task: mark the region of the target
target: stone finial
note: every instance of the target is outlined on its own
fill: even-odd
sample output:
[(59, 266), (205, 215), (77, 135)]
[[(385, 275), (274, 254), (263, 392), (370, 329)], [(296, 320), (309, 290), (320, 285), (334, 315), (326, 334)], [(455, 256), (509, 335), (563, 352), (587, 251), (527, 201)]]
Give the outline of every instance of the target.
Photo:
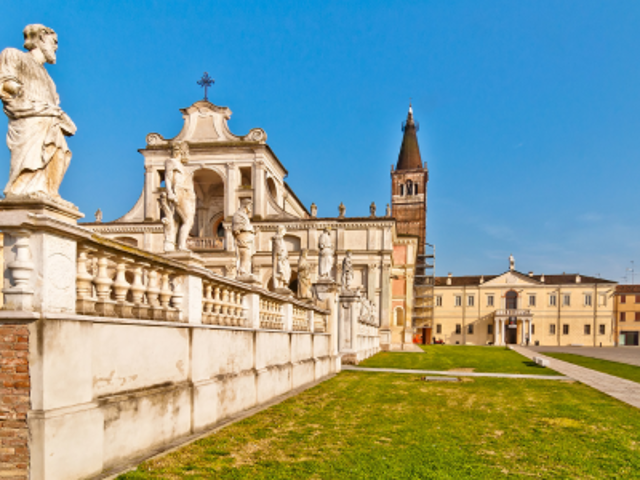
[(386, 209), (385, 216), (387, 217), (391, 217), (391, 209), (389, 204), (386, 205)]
[(8, 146), (11, 152), (11, 165), (8, 183), (4, 191), (6, 198), (17, 197), (44, 198), (60, 203), (69, 204), (60, 199), (58, 191), (71, 158), (71, 152), (64, 138), (76, 134), (76, 126), (67, 114), (60, 109), (55, 84), (43, 67), (44, 63), (55, 64), (58, 45), (56, 33), (52, 29), (39, 24), (25, 26), (24, 33), (26, 53), (9, 47), (0, 53), (0, 98), (4, 105), (4, 110), (9, 118)]
[(346, 210), (346, 209), (345, 205), (341, 202), (338, 208), (339, 208), (339, 218), (345, 218)]
[(377, 208), (375, 202), (372, 202), (370, 206), (370, 216), (371, 218), (375, 218), (376, 216), (376, 210)]
[(310, 213), (312, 218), (317, 218), (317, 205), (314, 203), (312, 203), (310, 207)]
[(515, 269), (515, 259), (512, 254), (510, 254), (509, 259), (509, 269), (510, 271), (514, 271)]
[(98, 209), (95, 213), (95, 222), (98, 223), (102, 223), (102, 220), (103, 214), (100, 208), (98, 208)]

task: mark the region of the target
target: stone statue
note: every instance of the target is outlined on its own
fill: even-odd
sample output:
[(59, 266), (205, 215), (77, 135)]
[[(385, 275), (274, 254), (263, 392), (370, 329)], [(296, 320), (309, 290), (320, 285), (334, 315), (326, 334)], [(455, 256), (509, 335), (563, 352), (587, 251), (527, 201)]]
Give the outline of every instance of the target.
[(163, 223), (165, 227), (165, 251), (173, 251), (177, 245), (178, 250), (187, 250), (187, 240), (195, 219), (196, 207), (196, 197), (193, 180), (193, 174), (186, 169), (185, 165), (188, 161), (188, 148), (186, 144), (176, 142), (172, 147), (172, 155), (165, 163), (165, 175), (166, 195), (160, 197), (161, 207), (165, 216)]
[(354, 278), (354, 274), (352, 262), (352, 252), (348, 250), (342, 264), (342, 284), (343, 288), (347, 290), (351, 290), (351, 284)]
[(98, 209), (95, 213), (95, 222), (97, 223), (101, 223), (103, 215), (101, 209)]
[(319, 261), (318, 265), (319, 269), (319, 280), (331, 280), (331, 272), (333, 265), (333, 256), (334, 252), (329, 227), (326, 227), (323, 231), (318, 240), (319, 256)]
[(339, 218), (344, 218), (346, 213), (346, 209), (345, 205), (341, 202), (338, 208), (339, 208)]
[(288, 256), (288, 250), (283, 236), (286, 234), (286, 229), (283, 225), (279, 225), (277, 231), (272, 240), (272, 254), (273, 276), (273, 286), (275, 291), (288, 289), (291, 276), (291, 269)]
[(8, 182), (4, 191), (6, 197), (24, 196), (38, 198), (46, 198), (61, 201), (58, 191), (69, 164), (72, 155), (64, 137), (75, 135), (76, 127), (68, 115), (61, 110), (55, 84), (44, 67), (45, 63), (56, 64), (57, 36), (52, 29), (39, 24), (32, 24), (24, 28), (24, 48), (29, 52), (23, 52), (9, 47), (0, 53), (0, 97), (9, 120), (7, 144), (11, 152), (11, 163)]
[(515, 269), (515, 260), (512, 254), (510, 254), (509, 259), (509, 267), (510, 271), (516, 270)]
[(252, 257), (254, 253), (254, 247), (255, 231), (250, 221), (250, 217), (252, 213), (252, 200), (248, 198), (242, 198), (240, 207), (234, 215), (232, 221), (232, 232), (236, 242), (238, 268), (237, 269), (237, 278), (240, 279), (247, 277), (253, 278), (252, 273)]
[(386, 209), (385, 216), (387, 217), (391, 217), (391, 209), (389, 204), (386, 205)]
[(308, 262), (307, 257), (308, 253), (307, 249), (302, 249), (298, 263), (298, 293), (297, 291), (298, 298), (305, 299), (310, 299), (312, 295), (311, 294), (311, 266)]
[(315, 203), (312, 203), (310, 209), (310, 213), (312, 218), (316, 218), (317, 216), (317, 207)]
[(376, 212), (377, 208), (375, 202), (372, 202), (370, 206), (370, 217), (375, 218), (376, 216)]

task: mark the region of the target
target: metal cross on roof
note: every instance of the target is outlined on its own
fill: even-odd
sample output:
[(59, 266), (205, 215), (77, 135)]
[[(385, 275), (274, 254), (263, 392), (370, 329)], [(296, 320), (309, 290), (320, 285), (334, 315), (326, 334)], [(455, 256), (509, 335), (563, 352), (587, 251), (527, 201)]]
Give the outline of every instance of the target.
[(215, 81), (215, 80), (210, 77), (208, 73), (209, 72), (204, 72), (204, 73), (201, 79), (197, 81), (197, 84), (204, 88), (204, 100), (208, 100), (207, 93), (207, 89), (213, 85)]

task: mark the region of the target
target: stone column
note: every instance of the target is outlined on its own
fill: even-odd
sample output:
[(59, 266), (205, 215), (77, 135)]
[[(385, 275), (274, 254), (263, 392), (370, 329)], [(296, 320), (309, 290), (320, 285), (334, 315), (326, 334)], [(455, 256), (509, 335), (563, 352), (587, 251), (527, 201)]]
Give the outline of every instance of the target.
[(494, 317), (494, 345), (500, 345), (499, 330), (499, 319), (498, 319)]
[(236, 177), (236, 167), (231, 163), (226, 163), (226, 172), (227, 178), (225, 183), (224, 216), (225, 219), (230, 219), (237, 210), (236, 193), (237, 184)]
[(500, 320), (501, 328), (501, 345), (506, 345), (505, 334), (505, 325), (506, 321), (504, 318)]
[(529, 344), (532, 344), (532, 319), (529, 319), (528, 322), (528, 330)]
[(526, 340), (526, 319), (521, 319), (521, 345), (524, 345)]
[(266, 217), (265, 187), (265, 178), (264, 161), (258, 160), (254, 163), (253, 188), (254, 194), (253, 199), (254, 219), (259, 220)]
[(156, 180), (159, 174), (154, 170), (152, 166), (148, 165), (145, 168), (144, 192), (145, 212), (144, 211), (145, 220), (156, 220), (159, 218), (158, 209), (158, 204), (155, 200), (153, 192), (157, 190)]

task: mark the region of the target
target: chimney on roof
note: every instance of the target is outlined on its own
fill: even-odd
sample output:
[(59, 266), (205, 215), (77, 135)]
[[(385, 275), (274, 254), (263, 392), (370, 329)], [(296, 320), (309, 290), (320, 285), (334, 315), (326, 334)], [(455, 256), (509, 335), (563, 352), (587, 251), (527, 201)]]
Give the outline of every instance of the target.
[(529, 271), (528, 273), (529, 277), (533, 277), (533, 271)]
[(448, 274), (448, 279), (447, 277), (446, 283), (447, 285), (451, 285), (452, 283), (452, 274), (450, 271)]
[(581, 277), (578, 273), (575, 278), (575, 282), (577, 283), (581, 283)]
[(544, 274), (542, 274), (540, 280), (543, 284), (545, 282), (545, 278)]
[(479, 283), (482, 284), (484, 283), (484, 278), (483, 274), (480, 278)]

